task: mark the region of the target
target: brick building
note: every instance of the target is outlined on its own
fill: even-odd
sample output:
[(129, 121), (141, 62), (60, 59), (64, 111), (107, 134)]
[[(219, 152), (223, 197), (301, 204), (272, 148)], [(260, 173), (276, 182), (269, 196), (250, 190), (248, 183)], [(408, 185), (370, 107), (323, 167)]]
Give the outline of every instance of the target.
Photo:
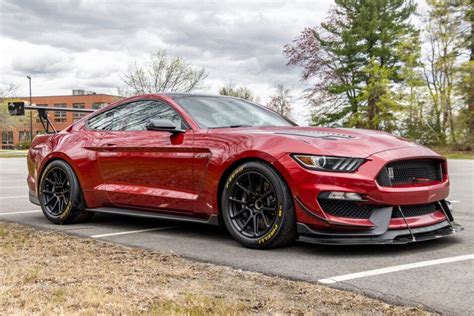
[[(58, 107), (94, 109), (98, 109), (121, 98), (122, 97), (104, 94), (96, 94), (92, 92), (88, 92), (83, 90), (73, 90), (73, 95), (47, 96), (36, 96), (32, 97), (32, 103), (38, 106), (46, 106), (52, 108)], [(12, 127), (6, 126), (0, 122), (0, 131), (2, 138), (1, 149), (13, 149), (18, 148), (29, 142), (30, 136), (29, 113), (28, 109), (25, 113), (24, 123), (18, 124)], [(88, 113), (76, 113), (60, 111), (48, 111), (49, 119), (57, 130), (62, 130), (74, 122), (86, 115)], [(39, 119), (37, 111), (33, 111), (33, 137), (38, 134), (43, 132), (43, 128)], [(16, 97), (11, 99), (29, 101), (29, 97)]]

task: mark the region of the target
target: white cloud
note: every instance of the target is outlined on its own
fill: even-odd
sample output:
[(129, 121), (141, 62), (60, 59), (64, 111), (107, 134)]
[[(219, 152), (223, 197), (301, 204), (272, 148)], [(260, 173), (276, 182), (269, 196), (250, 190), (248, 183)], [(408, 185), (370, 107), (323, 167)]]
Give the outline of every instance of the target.
[[(38, 95), (67, 94), (73, 89), (79, 88), (106, 93), (116, 93), (115, 87), (121, 85), (120, 74), (133, 58), (142, 58), (156, 49), (166, 49), (170, 55), (182, 56), (197, 67), (204, 67), (209, 73), (206, 92), (217, 93), (219, 87), (230, 82), (250, 87), (266, 103), (276, 83), (283, 83), (293, 89), (293, 95), (298, 95), (305, 87), (299, 80), (299, 70), (286, 68), (287, 59), (282, 55), (283, 45), (291, 42), (305, 27), (315, 25), (321, 22), (333, 0), (315, 1), (96, 1), (67, 1), (51, 0), (39, 1), (27, 0), (23, 1), (3, 0), (0, 4), (0, 84), (15, 82), (21, 87), (20, 92), (27, 93), (26, 74), (33, 75), (33, 93)], [(304, 102), (298, 100), (295, 114), (306, 114)], [(303, 123), (303, 115), (295, 118)]]

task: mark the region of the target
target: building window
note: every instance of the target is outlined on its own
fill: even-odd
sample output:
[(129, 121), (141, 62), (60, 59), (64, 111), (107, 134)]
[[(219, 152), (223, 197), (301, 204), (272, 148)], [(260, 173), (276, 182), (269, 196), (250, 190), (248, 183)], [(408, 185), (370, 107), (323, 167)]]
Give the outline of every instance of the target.
[[(36, 123), (41, 123), (41, 121), (39, 117), (39, 115), (36, 111), (35, 115), (36, 119)], [(47, 107), (49, 105), (47, 104), (37, 104), (37, 106)]]
[(13, 146), (13, 131), (2, 131), (2, 149), (14, 149)]
[(101, 108), (107, 105), (107, 103), (105, 102), (96, 102), (98, 103), (93, 103), (92, 105), (92, 109), (95, 109), (96, 110)]
[[(86, 113), (77, 112), (73, 112), (73, 120), (74, 122), (79, 120), (86, 115), (84, 114)], [(83, 103), (73, 103), (73, 108), (78, 109), (83, 109), (85, 108), (85, 104)]]
[(23, 142), (29, 142), (30, 140), (30, 135), (29, 131), (20, 131), (19, 134), (19, 139), (20, 143)]
[[(55, 111), (54, 118), (54, 122), (62, 123), (66, 122), (66, 113), (68, 112), (62, 111)], [(66, 104), (54, 104), (54, 107), (65, 108), (66, 106)]]

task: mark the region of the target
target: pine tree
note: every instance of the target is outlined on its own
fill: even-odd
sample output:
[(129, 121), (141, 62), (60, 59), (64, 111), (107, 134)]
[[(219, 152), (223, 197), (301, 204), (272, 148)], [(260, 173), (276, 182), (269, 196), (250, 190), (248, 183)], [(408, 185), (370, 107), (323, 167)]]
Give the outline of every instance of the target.
[(424, 117), (426, 94), (426, 88), (422, 70), (421, 53), (421, 45), (419, 36), (409, 38), (398, 47), (399, 53), (403, 65), (401, 69), (402, 82), (398, 86), (398, 91), (397, 98), (402, 109), (401, 113), (400, 122), (398, 130), (402, 136), (415, 140), (422, 143), (428, 142), (431, 133)]
[[(387, 96), (393, 97), (391, 91), (393, 85), (404, 80), (401, 71), (403, 63), (397, 47), (408, 38), (417, 37), (417, 32), (408, 20), (416, 8), (412, 0), (336, 0), (336, 5), (331, 11), (328, 20), (317, 27), (305, 29), (301, 35), (294, 40), (293, 44), (285, 46), (284, 52), (289, 59), (289, 65), (303, 67), (302, 79), (312, 83), (312, 88), (308, 90), (307, 96), (315, 108), (313, 124), (327, 124), (333, 122), (341, 122), (346, 125), (373, 128), (389, 128), (387, 124), (381, 123), (387, 119), (387, 114), (397, 109), (398, 105), (392, 100), (388, 103)], [(380, 74), (384, 76), (384, 93), (369, 93), (368, 89), (375, 88), (374, 84)]]

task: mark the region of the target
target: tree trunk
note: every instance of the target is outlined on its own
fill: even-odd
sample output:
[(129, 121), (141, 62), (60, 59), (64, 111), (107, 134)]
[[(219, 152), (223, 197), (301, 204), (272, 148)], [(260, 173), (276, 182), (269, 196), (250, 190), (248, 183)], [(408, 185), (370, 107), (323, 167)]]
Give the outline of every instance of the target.
[(370, 96), (368, 100), (368, 127), (371, 129), (377, 129), (378, 125), (377, 127), (375, 122), (376, 112), (376, 106), (377, 98), (373, 96)]
[(470, 53), (469, 76), (469, 80), (470, 86), (468, 100), (468, 104), (469, 108), (468, 112), (469, 116), (468, 135), (468, 140), (471, 146), (474, 146), (474, 80), (473, 76), (474, 76), (473, 70), (474, 66), (474, 10), (471, 8), (469, 8), (469, 12), (471, 25), (470, 38)]

